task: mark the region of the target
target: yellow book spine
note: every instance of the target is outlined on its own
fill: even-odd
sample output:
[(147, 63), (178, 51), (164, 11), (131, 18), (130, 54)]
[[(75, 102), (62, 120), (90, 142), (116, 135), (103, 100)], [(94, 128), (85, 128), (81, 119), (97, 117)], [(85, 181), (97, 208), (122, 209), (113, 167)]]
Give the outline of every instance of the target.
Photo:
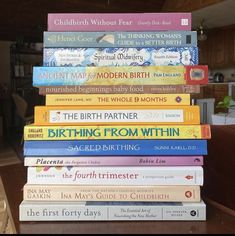
[(87, 105), (190, 105), (190, 94), (58, 94), (60, 95), (54, 94), (46, 94), (46, 105), (80, 105), (78, 106)]
[(210, 125), (157, 125), (134, 125), (130, 126), (126, 125), (101, 126), (59, 126), (55, 125), (51, 126), (27, 125), (24, 128), (24, 140), (77, 140), (118, 139), (210, 139), (211, 137)]
[(94, 124), (98, 125), (119, 124), (133, 125), (134, 124), (194, 124), (200, 124), (200, 113), (198, 104), (193, 106), (35, 106), (35, 119), (34, 121), (35, 125), (90, 125)]
[(71, 201), (139, 201), (137, 202), (144, 201), (149, 202), (153, 201), (158, 202), (199, 202), (201, 198), (200, 195), (200, 187), (198, 186), (142, 186), (118, 186), (118, 188), (115, 186), (88, 186), (70, 185), (72, 186), (64, 185), (35, 185), (25, 184), (23, 190), (23, 194), (24, 200), (31, 201), (64, 201), (62, 202)]

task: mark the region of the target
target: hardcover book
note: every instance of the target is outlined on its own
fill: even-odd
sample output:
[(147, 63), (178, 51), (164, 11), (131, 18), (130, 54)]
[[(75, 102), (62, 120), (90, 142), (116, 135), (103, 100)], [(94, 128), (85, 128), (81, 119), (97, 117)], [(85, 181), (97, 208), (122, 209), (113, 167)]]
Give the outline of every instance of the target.
[(173, 202), (169, 203), (147, 202), (83, 202), (85, 203), (77, 202), (67, 202), (69, 203), (52, 201), (44, 202), (32, 202), (24, 201), (20, 204), (19, 211), (19, 220), (22, 221), (163, 221), (161, 220), (170, 221), (206, 221), (206, 206), (204, 202), (194, 203)]
[(175, 13), (48, 13), (48, 31), (69, 31), (67, 32), (76, 31), (138, 31), (166, 31), (170, 30), (179, 31), (190, 31), (192, 27), (191, 22), (192, 17), (191, 13), (180, 13)]
[(128, 93), (135, 94), (177, 94), (186, 93), (190, 94), (195, 93), (200, 93), (200, 85), (129, 85), (103, 85), (105, 86), (99, 85), (95, 86), (91, 85), (89, 86), (83, 85), (81, 86), (77, 85), (69, 86), (66, 85), (62, 86), (39, 86), (39, 95), (54, 94), (109, 94), (130, 94)]
[(112, 126), (112, 125), (106, 126), (108, 125), (78, 126), (63, 126), (53, 125), (47, 126), (31, 124), (24, 126), (24, 140), (72, 140), (111, 139), (210, 139), (211, 137), (210, 125), (206, 124), (202, 125), (131, 125), (116, 125)]
[(191, 156), (132, 156), (97, 156), (99, 157), (93, 156), (88, 156), (84, 157), (80, 156), (71, 157), (65, 156), (28, 156), (24, 157), (24, 166), (203, 166), (203, 156), (194, 156), (190, 155)]
[(29, 201), (60, 201), (64, 202), (73, 201), (134, 201), (141, 202), (143, 201), (150, 202), (198, 202), (201, 200), (200, 195), (200, 186), (182, 186), (178, 185), (174, 186), (148, 186), (144, 185), (138, 186), (118, 186), (106, 186), (96, 185), (92, 186), (88, 185), (49, 185), (51, 184), (41, 185), (25, 184), (23, 190), (23, 199)]
[(34, 110), (34, 121), (35, 125), (91, 125), (95, 123), (97, 125), (111, 125), (116, 124), (133, 125), (142, 124), (155, 125), (174, 124), (178, 125), (183, 124), (191, 124), (193, 125), (200, 124), (200, 113), (198, 105), (190, 106), (139, 106), (134, 106), (35, 106)]
[(52, 32), (44, 31), (43, 39), (44, 47), (52, 48), (57, 47), (67, 47), (65, 48), (74, 47), (129, 47), (184, 47), (188, 47), (197, 46), (197, 31), (153, 31), (131, 32), (124, 31), (116, 32), (101, 31), (97, 32), (83, 32), (79, 31), (75, 32)]
[(40, 86), (54, 86), (77, 85), (148, 85), (177, 85), (189, 84), (193, 85), (208, 84), (208, 66), (200, 65), (194, 65), (192, 66), (116, 66), (94, 67), (91, 66), (87, 67), (39, 67), (33, 67), (33, 86), (37, 87)]
[(159, 66), (190, 65), (198, 65), (198, 47), (175, 47), (135, 48), (87, 48), (81, 47), (83, 48), (44, 48), (43, 53), (43, 65), (47, 67), (64, 66), (72, 67), (73, 66), (77, 67), (86, 66), (98, 67), (103, 66)]
[(76, 140), (66, 141), (24, 141), (24, 156), (121, 156), (125, 156), (132, 155), (130, 156), (147, 155), (149, 156), (154, 155), (161, 155), (165, 156), (174, 155), (207, 155), (207, 140), (144, 140), (141, 139), (137, 140), (86, 140), (74, 141)]
[(203, 169), (201, 166), (181, 167), (159, 167), (153, 166), (149, 167), (139, 166), (117, 167), (112, 167), (27, 167), (27, 184), (53, 184), (57, 185), (66, 184), (71, 185), (75, 184), (84, 185), (113, 185), (117, 186), (124, 185), (134, 185), (132, 186), (140, 185), (153, 186), (162, 185), (203, 185)]
[(147, 105), (145, 106), (152, 105), (187, 105), (189, 106), (191, 102), (190, 98), (190, 94), (62, 94), (58, 95), (52, 94), (47, 94), (45, 104), (46, 106), (55, 105), (79, 105), (79, 106), (83, 105), (87, 106), (88, 105), (103, 105), (101, 106), (110, 105)]

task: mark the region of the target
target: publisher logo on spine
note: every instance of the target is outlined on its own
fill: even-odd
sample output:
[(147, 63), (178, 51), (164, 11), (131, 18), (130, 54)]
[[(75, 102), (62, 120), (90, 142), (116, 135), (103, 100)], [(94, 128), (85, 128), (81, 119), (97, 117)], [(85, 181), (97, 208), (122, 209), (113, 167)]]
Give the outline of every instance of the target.
[(182, 26), (186, 26), (189, 25), (188, 19), (181, 19), (181, 24)]
[(192, 196), (192, 192), (190, 191), (186, 191), (185, 194), (186, 198), (191, 198)]
[(59, 122), (61, 119), (61, 112), (59, 111), (52, 111), (51, 113), (51, 117), (50, 122)]
[(197, 216), (197, 212), (195, 210), (191, 210), (193, 211), (190, 211), (190, 215), (194, 217)]

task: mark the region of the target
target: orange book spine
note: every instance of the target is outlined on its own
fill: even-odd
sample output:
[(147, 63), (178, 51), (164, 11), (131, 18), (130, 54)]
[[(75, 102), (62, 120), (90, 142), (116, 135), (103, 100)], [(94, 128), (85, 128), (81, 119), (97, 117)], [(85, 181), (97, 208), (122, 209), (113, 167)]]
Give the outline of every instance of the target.
[(104, 106), (109, 105), (113, 106), (116, 105), (147, 105), (145, 106), (154, 105), (159, 105), (163, 106), (170, 105), (190, 105), (190, 94), (58, 94), (60, 95), (54, 94), (46, 94), (46, 105), (58, 105), (62, 106), (69, 105), (77, 105), (81, 106), (94, 105), (100, 105)]

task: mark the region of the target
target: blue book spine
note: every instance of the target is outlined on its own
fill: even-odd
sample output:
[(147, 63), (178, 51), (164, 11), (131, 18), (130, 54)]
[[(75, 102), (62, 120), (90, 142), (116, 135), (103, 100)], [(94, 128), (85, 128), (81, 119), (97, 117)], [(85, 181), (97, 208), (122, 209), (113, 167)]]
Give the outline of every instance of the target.
[(197, 46), (197, 31), (159, 31), (137, 32), (87, 32), (53, 32), (45, 31), (43, 36), (44, 38), (44, 47), (50, 47), (48, 48), (59, 47), (172, 47)]
[(84, 48), (44, 48), (43, 55), (43, 65), (48, 67), (59, 66), (125, 66), (162, 66), (191, 65), (198, 65), (198, 47), (167, 47), (129, 48)]
[(102, 140), (96, 141), (94, 140), (76, 141), (25, 141), (24, 146), (24, 156), (105, 156), (109, 155), (113, 156), (128, 155), (138, 156), (143, 155), (164, 155), (162, 156), (171, 155), (207, 155), (207, 140)]

